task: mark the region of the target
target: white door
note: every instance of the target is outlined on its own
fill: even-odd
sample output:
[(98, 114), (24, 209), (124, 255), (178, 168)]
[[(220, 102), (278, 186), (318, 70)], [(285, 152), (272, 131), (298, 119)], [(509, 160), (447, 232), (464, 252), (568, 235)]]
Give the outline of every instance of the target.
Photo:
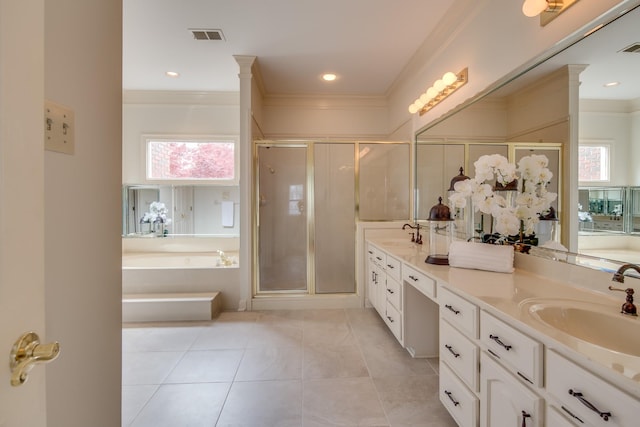
[(35, 331), (45, 342), (50, 338), (46, 336), (44, 316), (44, 153), (43, 149), (44, 49), (44, 5), (42, 0), (0, 0), (0, 384), (0, 427), (41, 427), (46, 425), (46, 400), (44, 366), (37, 366), (31, 371), (27, 383), (17, 387), (10, 386), (9, 354), (15, 340), (26, 331)]

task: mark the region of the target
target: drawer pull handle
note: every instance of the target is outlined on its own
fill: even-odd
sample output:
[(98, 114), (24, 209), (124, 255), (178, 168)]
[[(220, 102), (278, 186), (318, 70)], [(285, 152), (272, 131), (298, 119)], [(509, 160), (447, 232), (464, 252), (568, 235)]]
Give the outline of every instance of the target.
[(513, 347), (511, 345), (507, 345), (502, 342), (499, 337), (500, 336), (492, 335), (490, 333), (489, 338), (493, 340), (498, 344), (504, 348), (508, 351)]
[(460, 311), (455, 309), (450, 305), (446, 304), (445, 307), (446, 308), (452, 312), (457, 315), (460, 314)]
[(368, 249), (368, 253), (371, 255), (373, 255), (373, 251), (369, 250)]
[(577, 420), (581, 423), (584, 424), (584, 421), (577, 416), (575, 415), (569, 410), (564, 406), (561, 406), (562, 410), (563, 410), (569, 415), (573, 418)]
[(522, 427), (526, 427), (526, 420), (527, 418), (531, 418), (531, 415), (525, 412), (526, 411), (521, 411), (522, 413)]
[(526, 381), (532, 384), (535, 384), (530, 380), (525, 376), (525, 375), (518, 371), (517, 370), (517, 375), (519, 376)]
[(409, 275), (408, 277), (415, 282), (419, 280), (419, 279), (413, 276), (414, 275)]
[(394, 294), (394, 291), (388, 288), (387, 287), (387, 292), (391, 294)]
[(584, 398), (582, 393), (573, 390), (569, 388), (568, 393), (576, 398), (585, 406), (591, 410), (597, 413), (604, 421), (608, 421), (610, 416), (612, 416), (611, 412), (602, 412), (594, 406), (594, 405)]
[(461, 403), (460, 402), (455, 400), (452, 396), (452, 393), (446, 390), (444, 392), (452, 402), (455, 405), (453, 406), (457, 406)]
[(453, 346), (447, 345), (445, 345), (445, 346), (454, 357), (456, 358), (460, 357), (460, 354), (455, 352), (452, 347)]
[(387, 264), (387, 268), (388, 266), (391, 270), (392, 269), (395, 267), (393, 265)]
[(392, 324), (394, 322), (393, 318), (389, 316), (387, 316), (387, 318)]
[(378, 256), (376, 256), (376, 259), (380, 261), (382, 261), (382, 258)]

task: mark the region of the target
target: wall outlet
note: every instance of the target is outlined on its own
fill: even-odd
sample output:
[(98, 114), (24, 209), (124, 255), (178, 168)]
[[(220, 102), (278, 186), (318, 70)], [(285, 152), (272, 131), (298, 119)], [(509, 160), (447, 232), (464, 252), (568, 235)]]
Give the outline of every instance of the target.
[(44, 119), (45, 133), (45, 149), (72, 155), (74, 154), (75, 144), (75, 135), (74, 112), (68, 108), (54, 103), (50, 101), (45, 101), (45, 115)]

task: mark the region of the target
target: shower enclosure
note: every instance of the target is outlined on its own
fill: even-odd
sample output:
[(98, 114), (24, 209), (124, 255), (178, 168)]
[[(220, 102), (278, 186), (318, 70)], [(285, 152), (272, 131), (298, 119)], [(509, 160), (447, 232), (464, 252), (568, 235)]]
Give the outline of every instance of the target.
[(256, 199), (257, 219), (257, 260), (258, 264), (255, 293), (264, 295), (288, 293), (309, 294), (343, 294), (356, 292), (355, 267), (355, 233), (357, 220), (383, 221), (409, 218), (409, 173), (408, 169), (409, 143), (307, 142), (255, 142)]
[(354, 144), (306, 143), (301, 145), (283, 144), (257, 145), (258, 207), (258, 246), (259, 272), (257, 293), (289, 292), (308, 293), (342, 293), (355, 291), (354, 262), (355, 205), (354, 200), (355, 183), (354, 174)]

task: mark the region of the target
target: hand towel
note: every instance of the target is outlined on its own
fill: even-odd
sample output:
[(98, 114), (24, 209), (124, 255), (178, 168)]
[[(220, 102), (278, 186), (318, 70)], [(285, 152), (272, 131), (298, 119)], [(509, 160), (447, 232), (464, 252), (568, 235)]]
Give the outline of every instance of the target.
[(513, 246), (507, 245), (495, 245), (483, 243), (472, 242), (454, 241), (450, 246), (448, 259), (450, 267), (456, 267), (508, 273), (512, 273), (514, 269), (513, 265), (514, 261), (514, 250)]
[(221, 201), (221, 222), (223, 227), (234, 227), (234, 201)]

